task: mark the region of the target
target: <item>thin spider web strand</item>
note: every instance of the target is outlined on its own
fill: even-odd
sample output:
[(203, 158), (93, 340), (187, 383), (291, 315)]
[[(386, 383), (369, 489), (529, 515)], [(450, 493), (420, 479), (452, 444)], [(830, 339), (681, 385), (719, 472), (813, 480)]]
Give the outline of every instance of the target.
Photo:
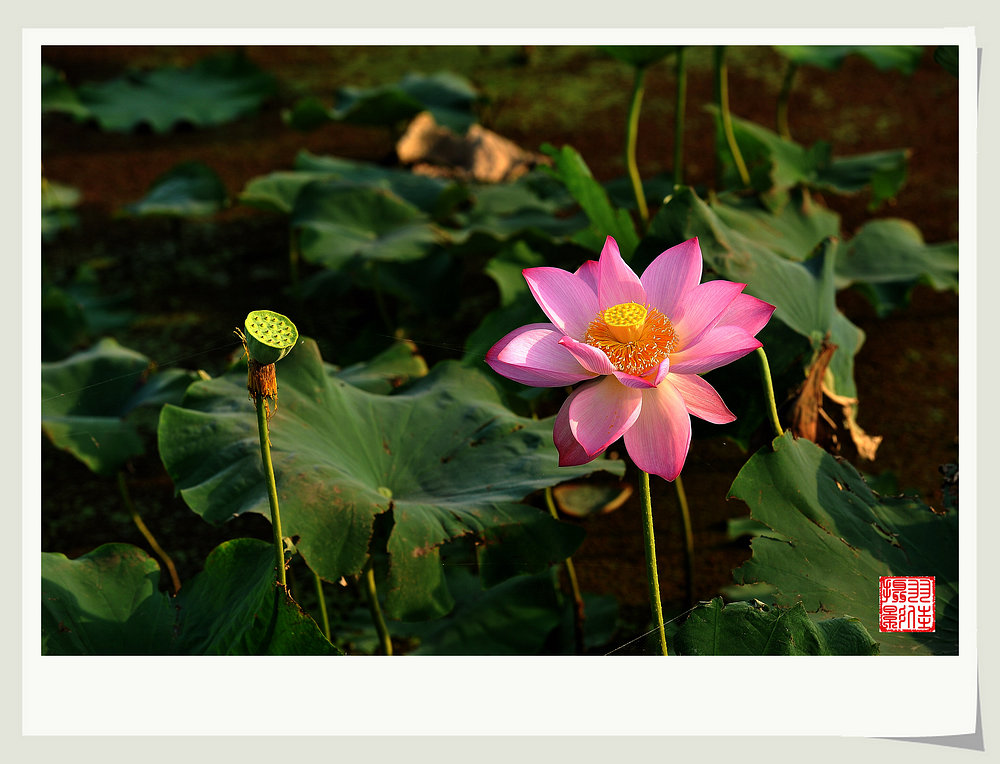
[[(658, 626), (653, 628), (616, 647), (603, 655), (607, 656), (627, 647), (632, 644), (648, 637), (658, 631)], [(691, 613), (696, 608), (693, 607), (666, 621), (664, 625), (671, 623)]]

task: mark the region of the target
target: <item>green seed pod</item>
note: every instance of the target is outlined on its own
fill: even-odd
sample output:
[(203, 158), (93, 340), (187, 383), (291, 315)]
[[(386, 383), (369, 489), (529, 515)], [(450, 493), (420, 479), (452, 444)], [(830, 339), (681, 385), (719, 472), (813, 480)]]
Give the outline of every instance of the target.
[(245, 339), (249, 357), (261, 365), (275, 364), (292, 350), (298, 339), (298, 332), (293, 322), (285, 316), (269, 310), (258, 310), (250, 312), (245, 321)]

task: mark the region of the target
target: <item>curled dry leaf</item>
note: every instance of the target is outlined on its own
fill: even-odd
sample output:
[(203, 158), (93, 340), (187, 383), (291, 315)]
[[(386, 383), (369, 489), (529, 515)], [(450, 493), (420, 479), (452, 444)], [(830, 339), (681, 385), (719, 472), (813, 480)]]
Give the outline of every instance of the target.
[(798, 438), (805, 438), (834, 453), (838, 453), (842, 445), (838, 433), (846, 429), (852, 443), (861, 459), (874, 460), (883, 436), (869, 436), (856, 421), (856, 407), (859, 399), (836, 394), (828, 385), (826, 381), (829, 364), (838, 347), (825, 338), (817, 356), (791, 405), (790, 419), (792, 432)]

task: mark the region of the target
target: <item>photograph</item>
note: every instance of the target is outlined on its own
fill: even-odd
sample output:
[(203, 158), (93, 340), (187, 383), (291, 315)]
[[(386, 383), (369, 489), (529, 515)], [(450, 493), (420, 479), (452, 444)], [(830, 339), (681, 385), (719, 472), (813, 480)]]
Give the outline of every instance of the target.
[(936, 670), (976, 648), (960, 593), (959, 455), (960, 325), (959, 277), (974, 274), (973, 240), (959, 247), (960, 155), (968, 161), (960, 84), (976, 76), (974, 53), (953, 34), (850, 35), (753, 43), (695, 34), (691, 44), (597, 44), (517, 34), (378, 44), (376, 40), (261, 44), (257, 34), (218, 45), (111, 35), (112, 44), (40, 35), (36, 105), (40, 200), (39, 262), (25, 282), (39, 308), (25, 354), (40, 358), (41, 448), (31, 542), (40, 548), (39, 622), (25, 626), (26, 655), (107, 658), (309, 658), (309, 666), (427, 666), (419, 656), (531, 658), (515, 666), (596, 666), (641, 659), (642, 671), (697, 671), (700, 662), (741, 657), (740, 672), (777, 657), (827, 670), (845, 660), (883, 673), (894, 658), (919, 659)]

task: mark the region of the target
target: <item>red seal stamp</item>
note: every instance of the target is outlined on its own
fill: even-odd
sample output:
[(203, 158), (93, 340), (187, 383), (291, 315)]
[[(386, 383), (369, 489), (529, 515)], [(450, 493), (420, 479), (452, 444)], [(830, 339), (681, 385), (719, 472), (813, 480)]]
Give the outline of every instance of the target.
[(933, 632), (935, 628), (935, 578), (931, 576), (902, 576), (898, 577), (879, 577), (879, 632)]

